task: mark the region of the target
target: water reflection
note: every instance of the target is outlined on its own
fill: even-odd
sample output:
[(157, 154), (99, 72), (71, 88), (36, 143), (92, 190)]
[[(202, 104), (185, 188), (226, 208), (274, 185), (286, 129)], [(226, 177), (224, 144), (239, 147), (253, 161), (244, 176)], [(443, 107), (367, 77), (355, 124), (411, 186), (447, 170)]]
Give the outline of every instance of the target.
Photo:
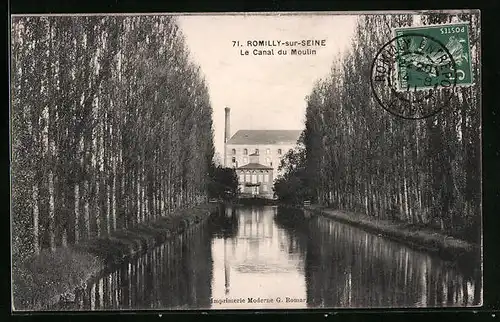
[[(277, 207), (269, 207), (247, 206), (237, 208), (238, 226), (233, 238), (223, 238), (215, 236), (212, 241), (212, 255), (214, 260), (212, 284), (212, 296), (215, 302), (212, 307), (216, 309), (227, 308), (235, 309), (242, 308), (247, 309), (258, 308), (293, 307), (306, 307), (305, 298), (305, 281), (303, 277), (303, 270), (304, 264), (303, 257), (288, 251), (292, 234), (283, 227), (276, 225), (275, 218)], [(286, 303), (286, 297), (297, 297), (303, 298), (303, 303)], [(231, 301), (235, 299), (245, 299), (245, 303), (218, 303), (226, 300)], [(254, 299), (257, 303), (249, 303), (248, 297)], [(282, 299), (283, 303), (276, 304), (277, 298)]]
[[(467, 273), (451, 264), (362, 230), (321, 217), (305, 218), (301, 211), (270, 206), (227, 206), (211, 216), (210, 220), (186, 231), (183, 235), (156, 248), (89, 283), (87, 289), (77, 296), (77, 308), (88, 310), (125, 309), (184, 309), (223, 308), (240, 309), (342, 307), (417, 307), (478, 305), (481, 301), (480, 272)], [(249, 303), (248, 298), (253, 298), (256, 303)], [(286, 298), (295, 299), (286, 303)]]
[(77, 307), (86, 310), (166, 309), (193, 309), (210, 307), (210, 280), (212, 265), (210, 246), (211, 233), (206, 222), (188, 230), (183, 234), (172, 240), (165, 243), (158, 247), (94, 281), (89, 285), (84, 294), (77, 294)]
[(467, 306), (478, 305), (481, 300), (480, 272), (476, 272), (469, 277), (453, 265), (424, 253), (413, 250), (399, 244), (355, 228), (321, 217), (316, 217), (309, 221), (310, 234), (307, 246), (306, 277), (308, 284), (307, 297), (310, 307), (429, 307), (452, 306)]
[(219, 211), (213, 213), (210, 219), (209, 226), (210, 232), (214, 237), (221, 238), (232, 238), (237, 235), (239, 225), (237, 212), (235, 207), (228, 206), (224, 207), (221, 207)]

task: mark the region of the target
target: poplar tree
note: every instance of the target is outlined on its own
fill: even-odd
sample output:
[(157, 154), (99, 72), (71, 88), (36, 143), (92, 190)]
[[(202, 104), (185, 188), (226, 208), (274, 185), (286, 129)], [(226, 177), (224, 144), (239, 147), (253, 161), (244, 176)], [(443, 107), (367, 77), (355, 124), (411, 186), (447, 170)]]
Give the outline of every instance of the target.
[(52, 250), (89, 238), (104, 237), (119, 229), (125, 229), (166, 215), (181, 208), (206, 201), (209, 171), (213, 160), (212, 110), (207, 87), (200, 69), (193, 62), (175, 18), (170, 16), (49, 16), (45, 17), (13, 17), (11, 32), (11, 109), (13, 256), (16, 261), (46, 248)]
[[(474, 85), (469, 87), (457, 87), (448, 107), (433, 117), (421, 120), (407, 120), (390, 115), (374, 100), (369, 83), (371, 64), (378, 50), (393, 37), (391, 33), (392, 28), (412, 25), (414, 16), (410, 15), (367, 15), (359, 18), (350, 49), (343, 58), (335, 61), (329, 76), (318, 81), (307, 100), (304, 140), (306, 157), (308, 184), (316, 202), (336, 208), (363, 213), (377, 218), (398, 220), (419, 225), (433, 226), (447, 233), (457, 235), (475, 242), (480, 241), (480, 122), (479, 99), (480, 95), (479, 68), (479, 20), (477, 15), (468, 13), (453, 15), (441, 14), (422, 14), (419, 19), (422, 25), (463, 21), (469, 21), (473, 71), (475, 79)], [(439, 91), (437, 101), (443, 100)]]

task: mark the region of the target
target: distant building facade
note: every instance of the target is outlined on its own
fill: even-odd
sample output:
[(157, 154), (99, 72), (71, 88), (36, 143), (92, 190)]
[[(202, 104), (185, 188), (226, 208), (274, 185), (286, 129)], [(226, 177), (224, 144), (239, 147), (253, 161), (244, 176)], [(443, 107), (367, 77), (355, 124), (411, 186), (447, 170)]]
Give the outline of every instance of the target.
[[(227, 167), (232, 167), (236, 169), (239, 176), (240, 188), (242, 192), (268, 196), (273, 196), (272, 188), (273, 182), (279, 174), (278, 167), (282, 158), (290, 149), (294, 148), (301, 133), (301, 130), (239, 130), (232, 136), (230, 136), (230, 109), (226, 107), (225, 112), (225, 126), (224, 165)], [(246, 181), (249, 177), (251, 182)], [(256, 178), (252, 177), (255, 173)]]
[(259, 163), (259, 154), (254, 153), (249, 155), (249, 163), (235, 168), (239, 183), (240, 193), (244, 196), (256, 196), (270, 198), (274, 197), (272, 188), (273, 184), (273, 168)]

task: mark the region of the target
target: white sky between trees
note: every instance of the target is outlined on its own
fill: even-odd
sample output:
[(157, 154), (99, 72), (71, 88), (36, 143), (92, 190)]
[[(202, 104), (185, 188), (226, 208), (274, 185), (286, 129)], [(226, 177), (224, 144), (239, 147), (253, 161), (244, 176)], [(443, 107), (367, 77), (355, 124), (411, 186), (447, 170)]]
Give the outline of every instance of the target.
[[(224, 107), (231, 107), (231, 135), (240, 129), (304, 129), (306, 103), (305, 98), (311, 91), (315, 82), (328, 74), (334, 61), (349, 47), (357, 16), (325, 14), (261, 15), (242, 14), (240, 15), (196, 15), (178, 16), (179, 25), (186, 39), (186, 44), (195, 63), (199, 65), (206, 80), (214, 113), (214, 141), (216, 150), (221, 156), (223, 152)], [(288, 56), (277, 56), (276, 51), (281, 48), (275, 47), (275, 56), (240, 56), (240, 49), (269, 49), (265, 47), (246, 47), (247, 40), (300, 40), (303, 39), (326, 40), (326, 47), (309, 47), (317, 50), (317, 55), (297, 56), (290, 56), (290, 47), (282, 47), (288, 50)], [(233, 47), (232, 40), (239, 41), (244, 47)], [(295, 47), (300, 50), (306, 47)]]

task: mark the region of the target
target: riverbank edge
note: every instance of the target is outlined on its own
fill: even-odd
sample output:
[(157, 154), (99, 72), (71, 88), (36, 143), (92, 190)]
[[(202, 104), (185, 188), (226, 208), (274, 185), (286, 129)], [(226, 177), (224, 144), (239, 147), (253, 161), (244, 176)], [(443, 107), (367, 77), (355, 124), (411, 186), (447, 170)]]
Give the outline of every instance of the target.
[(38, 255), (26, 259), (16, 267), (13, 266), (12, 279), (12, 310), (17, 311), (41, 311), (46, 310), (61, 302), (74, 300), (77, 292), (83, 290), (90, 279), (98, 276), (109, 268), (137, 256), (158, 245), (181, 234), (188, 228), (193, 227), (207, 220), (211, 213), (220, 207), (220, 203), (205, 203), (197, 206), (180, 210), (150, 222), (140, 224), (130, 229), (116, 231), (107, 236), (85, 240), (75, 245), (57, 248), (52, 252), (44, 250)]
[(345, 211), (326, 208), (321, 208), (312, 206), (300, 207), (304, 210), (311, 211), (312, 214), (331, 218), (337, 221), (358, 227), (364, 230), (408, 246), (414, 249), (437, 255), (443, 259), (465, 263), (479, 260), (481, 256), (481, 246), (440, 233), (427, 229), (418, 228), (414, 226), (404, 223), (397, 223), (390, 220), (386, 220), (371, 218), (367, 216), (354, 214)]

